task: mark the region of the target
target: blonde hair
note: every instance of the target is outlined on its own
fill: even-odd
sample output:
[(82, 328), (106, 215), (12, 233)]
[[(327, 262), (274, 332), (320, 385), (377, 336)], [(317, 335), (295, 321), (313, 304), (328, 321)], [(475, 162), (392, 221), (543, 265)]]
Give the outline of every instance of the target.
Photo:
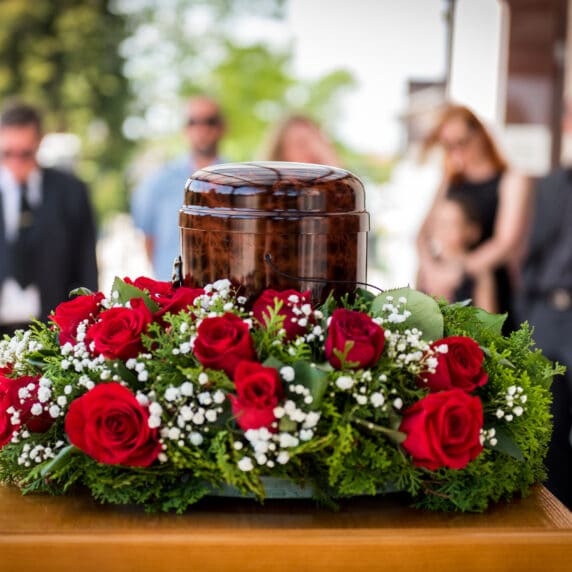
[[(323, 133), (318, 124), (310, 118), (301, 114), (296, 113), (285, 117), (274, 126), (270, 131), (262, 150), (261, 156), (263, 160), (274, 161), (284, 161), (284, 142), (287, 131), (294, 125), (303, 125), (308, 127), (315, 131), (318, 136), (326, 143), (330, 145), (327, 138)], [(332, 153), (336, 153), (332, 146)]]

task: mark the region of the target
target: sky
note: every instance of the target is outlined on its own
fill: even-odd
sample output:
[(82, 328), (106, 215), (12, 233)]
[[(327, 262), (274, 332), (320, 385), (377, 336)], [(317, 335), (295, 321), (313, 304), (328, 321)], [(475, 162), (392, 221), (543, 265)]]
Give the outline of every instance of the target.
[(336, 128), (336, 134), (357, 150), (383, 154), (395, 152), (400, 142), (399, 114), (405, 110), (407, 79), (441, 79), (445, 70), (445, 24), (443, 16), (443, 0), (330, 0), (326, 2), (318, 0), (289, 0), (287, 22), (294, 39), (295, 71), (302, 77), (314, 77), (341, 67), (349, 69), (354, 75), (358, 85), (344, 100), (344, 112)]

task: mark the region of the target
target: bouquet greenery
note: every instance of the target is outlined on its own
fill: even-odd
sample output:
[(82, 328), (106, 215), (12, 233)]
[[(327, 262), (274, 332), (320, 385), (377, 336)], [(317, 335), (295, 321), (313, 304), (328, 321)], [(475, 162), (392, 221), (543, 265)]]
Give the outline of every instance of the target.
[(197, 290), (143, 278), (115, 280), (110, 297), (82, 290), (56, 308), (47, 324), (37, 323), (0, 343), (0, 480), (27, 492), (65, 493), (74, 485), (84, 485), (100, 502), (144, 504), (147, 509), (181, 512), (204, 496), (229, 489), (264, 500), (266, 478), (274, 477), (311, 492), (317, 500), (334, 505), (337, 498), (406, 491), (418, 507), (441, 510), (482, 511), (492, 502), (526, 492), (529, 486), (544, 477), (543, 461), (551, 431), (549, 384), (559, 370), (534, 349), (527, 325), (508, 337), (501, 335), (503, 317), (460, 303), (449, 305), (406, 287), (375, 296), (365, 291), (315, 307), (308, 292), (266, 290), (249, 309), (225, 279)]

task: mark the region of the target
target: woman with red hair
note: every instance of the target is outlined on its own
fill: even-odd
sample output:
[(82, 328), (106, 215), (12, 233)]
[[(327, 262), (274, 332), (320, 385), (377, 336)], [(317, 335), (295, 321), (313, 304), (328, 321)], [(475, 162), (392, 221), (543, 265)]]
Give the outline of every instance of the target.
[[(443, 111), (435, 126), (429, 134), (424, 145), (425, 152), (439, 145), (444, 151), (443, 178), (431, 207), (420, 229), (417, 242), (419, 258), (418, 287), (426, 292), (439, 294), (445, 290), (453, 291), (468, 279), (476, 279), (484, 272), (494, 272), (499, 312), (509, 312), (509, 319), (506, 324), (507, 330), (511, 330), (510, 315), (513, 283), (522, 252), (530, 215), (531, 191), (528, 180), (510, 168), (500, 152), (491, 135), (475, 114), (465, 106), (449, 105)], [(482, 236), (478, 243), (461, 257), (454, 259), (445, 259), (436, 252), (432, 244), (432, 228), (437, 210), (445, 198), (458, 198), (471, 203), (479, 213), (482, 224)]]

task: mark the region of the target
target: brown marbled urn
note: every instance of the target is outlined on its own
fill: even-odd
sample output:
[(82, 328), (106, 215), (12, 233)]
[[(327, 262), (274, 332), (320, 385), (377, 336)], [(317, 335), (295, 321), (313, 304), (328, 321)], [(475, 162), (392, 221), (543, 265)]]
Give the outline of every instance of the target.
[(182, 276), (184, 285), (197, 287), (227, 277), (251, 301), (267, 288), (279, 290), (292, 288), (300, 291), (311, 290), (314, 301), (323, 301), (331, 290), (337, 296), (354, 290), (357, 282), (365, 282), (369, 216), (365, 208), (364, 186), (358, 178), (346, 170), (328, 166), (280, 162), (252, 162), (215, 165), (195, 172), (186, 183), (184, 206), (180, 209), (179, 223), (181, 234)]

